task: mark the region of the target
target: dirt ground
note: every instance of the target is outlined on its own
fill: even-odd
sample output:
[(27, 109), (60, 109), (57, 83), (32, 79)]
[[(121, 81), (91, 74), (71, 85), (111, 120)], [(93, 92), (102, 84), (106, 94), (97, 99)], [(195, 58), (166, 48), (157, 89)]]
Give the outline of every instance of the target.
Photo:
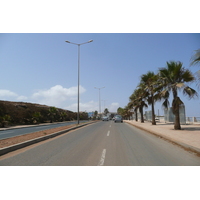
[(2, 148), (10, 146), (30, 140), (40, 137), (51, 134), (57, 132), (67, 129), (71, 128), (77, 125), (69, 125), (67, 126), (66, 126), (50, 129), (36, 132), (27, 134), (25, 135), (18, 136), (6, 139), (4, 139), (0, 140), (0, 148)]

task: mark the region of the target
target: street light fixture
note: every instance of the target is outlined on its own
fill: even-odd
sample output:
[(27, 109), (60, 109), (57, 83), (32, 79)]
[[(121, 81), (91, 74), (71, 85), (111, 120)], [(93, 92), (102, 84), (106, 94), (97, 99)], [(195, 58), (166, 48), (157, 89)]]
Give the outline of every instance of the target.
[(74, 43), (69, 41), (65, 41), (65, 42), (79, 46), (78, 47), (78, 101), (77, 116), (77, 124), (79, 124), (79, 118), (80, 120), (79, 113), (79, 92), (80, 78), (80, 47), (81, 45), (93, 42), (93, 40), (89, 40), (89, 41), (83, 43), (77, 44), (79, 43)]
[(100, 91), (102, 89), (106, 87), (102, 87), (100, 88), (94, 87), (95, 89), (99, 89), (99, 114), (101, 114), (101, 104)]

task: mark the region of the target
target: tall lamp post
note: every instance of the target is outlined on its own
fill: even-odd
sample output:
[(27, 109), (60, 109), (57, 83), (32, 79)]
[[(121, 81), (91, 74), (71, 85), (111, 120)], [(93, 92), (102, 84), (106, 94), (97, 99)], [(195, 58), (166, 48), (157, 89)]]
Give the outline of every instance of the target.
[(95, 89), (99, 89), (99, 115), (101, 112), (101, 104), (100, 91), (102, 89), (106, 87), (102, 87), (100, 88), (94, 87)]
[(89, 40), (89, 41), (82, 43), (79, 44), (68, 41), (65, 41), (65, 42), (79, 46), (78, 47), (78, 101), (77, 116), (77, 124), (79, 124), (79, 118), (80, 120), (79, 113), (79, 92), (80, 78), (80, 46), (84, 44), (86, 44), (92, 42), (93, 42), (93, 40)]

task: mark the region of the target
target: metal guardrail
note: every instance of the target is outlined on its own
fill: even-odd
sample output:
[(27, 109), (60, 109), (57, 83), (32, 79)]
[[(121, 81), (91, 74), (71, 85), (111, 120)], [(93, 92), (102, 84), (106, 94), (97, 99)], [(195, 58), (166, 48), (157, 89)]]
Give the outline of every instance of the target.
[[(186, 117), (186, 121), (185, 119), (186, 124), (200, 124), (200, 117)], [(164, 117), (158, 117), (156, 118), (160, 120), (157, 121), (162, 122), (168, 123), (168, 121), (165, 121)]]
[[(200, 117), (186, 117), (185, 123), (183, 124), (200, 124)], [(167, 120), (166, 122), (165, 117), (156, 117), (156, 121), (166, 123), (173, 123), (168, 121)], [(147, 120), (145, 117), (145, 120), (150, 122), (151, 120), (151, 118), (147, 117)], [(134, 120), (134, 118), (131, 119)], [(140, 120), (140, 118), (137, 119)]]
[[(180, 123), (183, 124), (200, 124), (200, 117), (187, 117), (185, 112), (185, 108), (184, 106), (179, 108), (181, 109), (179, 110), (180, 114), (179, 113), (180, 119)], [(167, 123), (173, 123), (174, 121), (175, 116), (174, 115), (172, 111), (172, 108), (168, 108), (170, 109), (165, 109), (164, 116), (158, 116), (156, 117), (156, 121)], [(151, 121), (152, 119), (152, 111), (145, 111), (144, 117), (146, 121)], [(140, 113), (138, 113), (138, 120), (140, 116)], [(133, 117), (134, 119), (134, 116)]]
[(200, 124), (200, 117), (186, 117), (186, 123), (189, 124)]

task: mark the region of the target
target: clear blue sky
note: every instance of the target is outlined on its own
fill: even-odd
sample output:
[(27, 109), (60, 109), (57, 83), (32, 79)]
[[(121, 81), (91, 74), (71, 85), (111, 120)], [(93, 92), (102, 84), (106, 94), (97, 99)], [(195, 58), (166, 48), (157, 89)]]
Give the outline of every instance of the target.
[[(189, 66), (191, 56), (196, 49), (200, 48), (200, 34), (167, 34), (171, 33), (199, 33), (199, 0), (186, 1), (176, 0), (159, 1), (155, 0), (132, 1), (128, 0), (120, 1), (111, 1), (107, 0), (95, 1), (88, 0), (82, 1), (78, 0), (68, 1), (59, 0), (53, 1), (37, 0), (33, 1), (11, 0), (1, 2), (0, 51), (0, 99), (15, 101), (35, 102), (65, 108), (76, 111), (77, 97), (77, 47), (63, 42), (67, 40), (77, 43), (81, 43), (93, 39), (93, 43), (82, 45), (81, 50), (81, 84), (82, 88), (80, 109), (88, 111), (93, 110), (98, 110), (98, 91), (93, 87), (107, 87), (102, 92), (102, 99), (106, 101), (106, 105), (111, 111), (115, 111), (118, 106), (124, 107), (128, 102), (130, 96), (140, 80), (140, 76), (150, 70), (156, 72), (159, 67), (165, 67), (167, 61), (173, 60), (183, 62), (185, 68)], [(93, 199), (92, 195), (88, 195), (88, 186), (98, 194), (99, 199), (105, 197), (105, 192), (99, 192), (99, 188), (104, 188), (107, 196), (112, 197), (129, 199), (132, 195), (132, 184), (126, 184), (134, 180), (138, 192), (136, 196), (149, 198), (155, 186), (161, 191), (171, 184), (170, 175), (180, 175), (178, 179), (173, 181), (174, 185), (179, 186), (181, 191), (185, 186), (185, 182), (181, 181), (183, 172), (187, 182), (192, 182), (191, 177), (195, 177), (198, 172), (193, 169), (186, 173), (180, 169), (169, 168), (165, 169), (165, 173), (157, 168), (119, 168), (108, 167), (95, 170), (90, 168), (70, 169), (70, 173), (64, 168), (55, 171), (55, 175), (52, 180), (57, 183), (62, 182), (64, 173), (66, 174), (68, 191), (68, 196), (87, 195), (87, 199)], [(186, 116), (200, 116), (200, 99), (190, 100), (181, 97), (186, 105)], [(35, 173), (27, 172), (30, 181), (39, 175), (45, 180), (49, 180), (49, 174), (52, 174), (52, 169), (42, 168), (34, 169)], [(55, 194), (51, 192), (49, 198), (67, 195), (60, 190), (64, 184), (58, 184), (58, 191), (53, 184)], [(193, 184), (191, 190), (185, 190), (181, 198), (196, 195)], [(20, 172), (13, 170), (12, 176), (17, 180), (27, 171), (23, 168)], [(24, 186), (23, 182), (17, 185), (23, 185), (27, 190), (38, 183), (32, 181)], [(42, 185), (52, 187), (52, 181), (40, 181)], [(12, 189), (18, 192), (22, 188), (17, 188), (14, 181)], [(198, 71), (200, 67), (190, 67), (193, 72)], [(12, 172), (8, 168), (4, 181), (8, 181), (7, 174)], [(160, 199), (160, 195), (153, 193), (154, 199)], [(43, 34), (13, 34), (15, 33), (45, 33)], [(168, 33), (166, 34), (139, 34), (141, 33)], [(156, 110), (160, 109), (161, 113), (161, 107), (158, 103)], [(114, 33), (131, 33), (129, 34), (112, 34)], [(117, 189), (118, 193), (114, 194), (113, 190)], [(70, 33), (86, 33), (84, 34), (68, 34)], [(177, 197), (180, 197), (180, 193), (176, 192)], [(118, 181), (113, 181), (117, 175)], [(62, 180), (57, 180), (57, 177), (62, 177)], [(81, 192), (77, 193), (77, 186)], [(149, 192), (144, 193), (144, 188)], [(48, 194), (44, 193), (44, 198)]]
[[(87, 41), (93, 39), (92, 43), (82, 45), (80, 55), (80, 83), (81, 87), (80, 102), (80, 110), (89, 112), (95, 110), (99, 111), (99, 101), (98, 90), (93, 87), (105, 87), (101, 92), (101, 100), (107, 100), (101, 102), (101, 110), (104, 110), (104, 105), (111, 111), (116, 111), (118, 107), (123, 107), (127, 105), (130, 96), (139, 82), (140, 76), (150, 70), (156, 72), (161, 67), (166, 67), (166, 61), (181, 61), (185, 67), (189, 68), (193, 72), (197, 71), (200, 67), (189, 67), (190, 63), (190, 59), (195, 50), (200, 49), (200, 34), (188, 34), (178, 33), (172, 34), (168, 33), (164, 34), (160, 33), (98, 33), (43, 33), (39, 34), (33, 33), (15, 33), (5, 34), (0, 34), (0, 67), (1, 71), (0, 88), (0, 100), (32, 102), (54, 106), (75, 111), (77, 111), (77, 62), (78, 48), (76, 45), (66, 43), (65, 39), (75, 43), (82, 43)], [(181, 95), (180, 96), (186, 106), (186, 116), (200, 116), (200, 99), (189, 100)], [(162, 113), (162, 109), (160, 104), (156, 104), (156, 111)], [(191, 86), (197, 90), (195, 83)], [(151, 110), (150, 106), (147, 110)]]

